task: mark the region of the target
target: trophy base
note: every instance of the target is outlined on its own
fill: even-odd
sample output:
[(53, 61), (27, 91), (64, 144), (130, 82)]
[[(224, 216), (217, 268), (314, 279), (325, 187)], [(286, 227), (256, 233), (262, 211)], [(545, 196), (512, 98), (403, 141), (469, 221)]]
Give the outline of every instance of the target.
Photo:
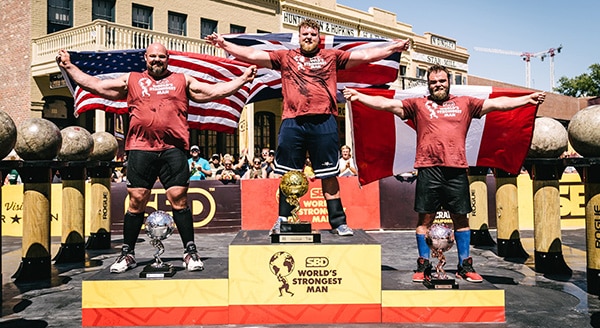
[(457, 283), (456, 283), (455, 279), (438, 279), (432, 278), (430, 279), (426, 279), (423, 281), (423, 285), (429, 289), (457, 289), (459, 288)]
[(153, 264), (150, 264), (145, 266), (143, 270), (139, 275), (140, 278), (160, 278), (171, 277), (175, 275), (176, 271), (173, 266), (169, 264), (165, 264), (162, 266), (158, 267)]
[(311, 222), (305, 221), (301, 221), (297, 223), (282, 222), (280, 225), (280, 232), (283, 233), (311, 233), (312, 229)]
[(271, 236), (271, 243), (321, 243), (321, 234), (317, 231), (310, 231), (308, 232), (282, 232), (278, 234), (274, 233)]

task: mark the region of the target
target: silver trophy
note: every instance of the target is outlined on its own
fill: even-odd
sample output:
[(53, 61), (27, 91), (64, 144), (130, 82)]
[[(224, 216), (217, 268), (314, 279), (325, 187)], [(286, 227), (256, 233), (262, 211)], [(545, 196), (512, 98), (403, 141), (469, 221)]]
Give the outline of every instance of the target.
[(447, 225), (440, 223), (434, 223), (429, 229), (426, 235), (426, 241), (432, 252), (432, 257), (437, 258), (436, 273), (426, 272), (426, 278), (423, 283), (427, 287), (433, 289), (439, 289), (443, 288), (456, 289), (458, 286), (453, 278), (448, 278), (448, 276), (444, 269), (446, 262), (444, 252), (445, 252), (451, 249), (454, 243), (454, 234), (452, 229)]
[(161, 260), (160, 256), (164, 253), (164, 246), (162, 241), (169, 237), (174, 232), (175, 226), (172, 216), (165, 212), (158, 210), (149, 215), (146, 220), (145, 225), (146, 233), (150, 239), (150, 244), (157, 249), (154, 255), (155, 262), (145, 266), (143, 271), (140, 273), (140, 277), (145, 278), (159, 278), (170, 277), (175, 274), (175, 270), (171, 264), (165, 263)]

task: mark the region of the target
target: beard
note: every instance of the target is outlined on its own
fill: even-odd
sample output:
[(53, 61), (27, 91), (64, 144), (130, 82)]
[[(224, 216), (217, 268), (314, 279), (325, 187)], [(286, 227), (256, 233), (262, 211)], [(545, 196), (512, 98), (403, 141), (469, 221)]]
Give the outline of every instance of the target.
[(446, 101), (449, 97), (449, 85), (447, 89), (443, 87), (438, 89), (437, 91), (433, 90), (433, 88), (429, 88), (430, 96), (431, 99), (437, 102)]
[(166, 65), (164, 65), (161, 63), (152, 63), (147, 65), (147, 69), (150, 75), (157, 76), (161, 76), (165, 73), (167, 69)]
[(316, 52), (318, 47), (318, 43), (312, 43), (310, 44), (302, 43), (300, 44), (302, 52), (302, 53), (307, 54), (312, 54)]

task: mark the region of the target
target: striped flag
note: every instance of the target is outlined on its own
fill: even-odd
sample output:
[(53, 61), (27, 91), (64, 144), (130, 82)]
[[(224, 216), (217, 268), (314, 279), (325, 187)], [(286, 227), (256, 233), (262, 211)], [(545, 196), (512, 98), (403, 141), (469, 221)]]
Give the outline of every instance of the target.
[[(391, 113), (372, 109), (358, 102), (351, 102), (351, 115), (353, 127), (354, 158), (357, 166), (360, 183), (364, 185), (383, 178), (412, 171), (416, 152), (416, 132), (411, 121), (405, 121)], [(494, 111), (480, 118), (472, 120), (466, 139), (466, 150), (469, 166), (496, 168), (515, 174), (519, 172), (528, 152), (532, 137), (537, 106), (529, 104), (510, 111)], [(506, 89), (482, 86), (451, 85), (451, 94), (458, 96), (470, 96), (485, 99), (506, 96), (514, 97), (530, 94), (530, 90)], [(389, 90), (363, 89), (358, 91), (371, 95), (379, 95), (390, 98), (402, 99), (414, 97), (423, 97), (429, 94), (425, 86), (404, 90)]]
[[(239, 121), (242, 109), (246, 104), (261, 100), (281, 98), (281, 72), (264, 68), (259, 68), (257, 76), (252, 83), (248, 83), (237, 92), (226, 98), (206, 103), (190, 103), (188, 119), (190, 128), (195, 129), (234, 133)], [(214, 83), (228, 81), (242, 74), (248, 64), (226, 58), (183, 52), (169, 51), (169, 70), (188, 74), (203, 82)], [(141, 72), (146, 69), (143, 49), (100, 52), (70, 52), (72, 62), (84, 72), (102, 79), (115, 78), (122, 74), (134, 71)], [(374, 63), (362, 65), (338, 72), (338, 86), (341, 90), (344, 86), (361, 87), (387, 87), (388, 83), (395, 81), (398, 76), (400, 53), (395, 53), (387, 58)], [(269, 34), (238, 34), (225, 36), (229, 41), (267, 51), (286, 48), (291, 49), (299, 47), (298, 33), (271, 33)], [(99, 97), (79, 88), (61, 68), (68, 86), (75, 99), (75, 115), (91, 110), (98, 109), (113, 113), (124, 114), (129, 112), (125, 100), (113, 101)], [(374, 46), (382, 46), (391, 40), (334, 36), (322, 36), (321, 48), (334, 48), (351, 51)], [(338, 92), (338, 100), (343, 102), (343, 97)]]

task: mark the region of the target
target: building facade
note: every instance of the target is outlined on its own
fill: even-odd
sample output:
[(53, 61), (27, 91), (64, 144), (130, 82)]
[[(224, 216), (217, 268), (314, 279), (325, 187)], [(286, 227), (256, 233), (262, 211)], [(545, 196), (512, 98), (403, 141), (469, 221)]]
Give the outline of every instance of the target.
[[(44, 117), (54, 122), (61, 128), (71, 125), (83, 126), (92, 132), (105, 130), (120, 135), (126, 130), (128, 119), (98, 111), (84, 113), (75, 119), (73, 112), (73, 98), (66, 87), (55, 62), (55, 56), (59, 49), (96, 51), (139, 48), (145, 48), (151, 41), (164, 43), (168, 49), (224, 56), (223, 51), (206, 43), (203, 38), (212, 32), (229, 33), (296, 32), (298, 23), (306, 17), (320, 21), (322, 34), (411, 40), (412, 48), (402, 54), (398, 79), (394, 82), (393, 87), (403, 89), (424, 83), (426, 69), (433, 64), (443, 64), (451, 70), (453, 84), (468, 84), (468, 56), (467, 48), (459, 46), (457, 40), (433, 33), (414, 35), (411, 25), (398, 21), (395, 13), (372, 7), (366, 12), (338, 4), (335, 0), (300, 1), (296, 0), (179, 0), (163, 1), (141, 0), (31, 0), (29, 14), (31, 19), (30, 30), (31, 56), (27, 73), (31, 78), (28, 86), (20, 89), (30, 91), (27, 111), (30, 115)], [(216, 153), (239, 154), (246, 149), (251, 157), (263, 147), (275, 149), (277, 132), (281, 121), (281, 99), (257, 102), (246, 106), (241, 118), (238, 132), (232, 135), (206, 131), (192, 131), (191, 143), (199, 145), (204, 156)], [(339, 120), (340, 144), (350, 142), (350, 123), (341, 104)]]

